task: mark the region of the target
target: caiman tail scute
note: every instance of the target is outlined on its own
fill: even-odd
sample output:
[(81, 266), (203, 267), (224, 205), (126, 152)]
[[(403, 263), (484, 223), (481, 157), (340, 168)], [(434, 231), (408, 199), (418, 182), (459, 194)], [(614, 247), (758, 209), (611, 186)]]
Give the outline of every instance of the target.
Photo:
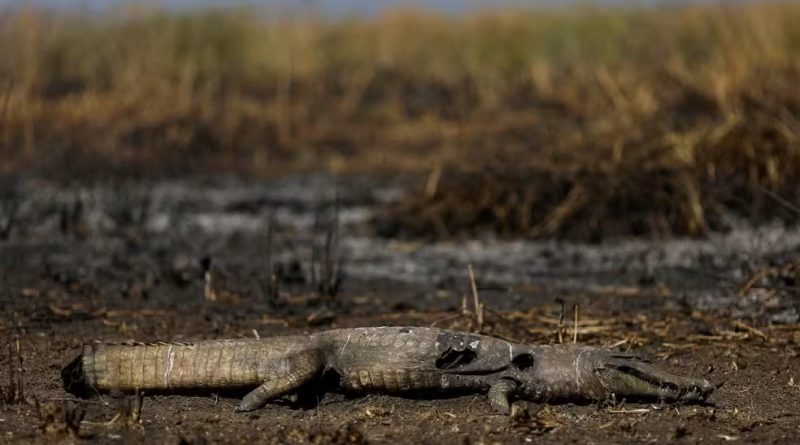
[(62, 369), (61, 374), (64, 389), (71, 394), (81, 398), (86, 398), (91, 394), (90, 387), (87, 383), (83, 365), (83, 355), (80, 354)]

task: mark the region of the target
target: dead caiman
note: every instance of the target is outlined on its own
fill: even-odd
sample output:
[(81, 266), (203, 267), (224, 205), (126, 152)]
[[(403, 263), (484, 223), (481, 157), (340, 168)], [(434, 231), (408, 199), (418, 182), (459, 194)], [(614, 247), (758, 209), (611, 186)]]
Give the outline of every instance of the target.
[(251, 411), (262, 407), (268, 402), (294, 393), (323, 374), (337, 376), (340, 387), (346, 391), (426, 395), (452, 391), (487, 393), (492, 406), (501, 413), (509, 413), (509, 400), (554, 401), (621, 399), (641, 399), (694, 402), (706, 400), (714, 388), (706, 379), (683, 377), (670, 373), (634, 355), (581, 345), (526, 345), (488, 336), (424, 327), (369, 327), (325, 331), (312, 334), (255, 339), (210, 340), (193, 343), (108, 344), (97, 342), (84, 346), (81, 354), (62, 370), (62, 377), (66, 391), (83, 396), (100, 391), (147, 391), (252, 389), (237, 407), (237, 411)]

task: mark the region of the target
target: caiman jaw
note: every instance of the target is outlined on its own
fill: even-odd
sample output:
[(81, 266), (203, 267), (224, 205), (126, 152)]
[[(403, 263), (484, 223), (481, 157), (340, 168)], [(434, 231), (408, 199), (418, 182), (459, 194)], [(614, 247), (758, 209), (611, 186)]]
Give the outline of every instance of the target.
[(708, 380), (678, 376), (656, 367), (636, 357), (623, 354), (612, 354), (607, 357), (594, 369), (594, 373), (609, 396), (613, 394), (618, 397), (649, 398), (655, 398), (666, 401), (705, 401), (715, 388)]

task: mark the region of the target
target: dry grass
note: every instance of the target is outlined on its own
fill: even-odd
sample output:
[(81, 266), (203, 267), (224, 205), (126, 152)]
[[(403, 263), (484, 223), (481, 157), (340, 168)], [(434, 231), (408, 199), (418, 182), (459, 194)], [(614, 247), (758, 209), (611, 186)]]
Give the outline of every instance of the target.
[(29, 9), (3, 15), (0, 26), (0, 173), (34, 169), (71, 174), (99, 170), (145, 174), (225, 169), (257, 174), (304, 170), (441, 172), (441, 178), (392, 213), (391, 233), (454, 235), (484, 230), (508, 234), (593, 236), (606, 233), (697, 234), (724, 227), (724, 214), (732, 209), (748, 217), (772, 217), (787, 211), (762, 192), (765, 188), (789, 200), (796, 199), (800, 158), (800, 6), (790, 3), (644, 10), (501, 11), (454, 17), (402, 10), (371, 19), (328, 20), (318, 17), (271, 20), (247, 10), (193, 12), (171, 16), (157, 11), (130, 10), (101, 17), (55, 16)]

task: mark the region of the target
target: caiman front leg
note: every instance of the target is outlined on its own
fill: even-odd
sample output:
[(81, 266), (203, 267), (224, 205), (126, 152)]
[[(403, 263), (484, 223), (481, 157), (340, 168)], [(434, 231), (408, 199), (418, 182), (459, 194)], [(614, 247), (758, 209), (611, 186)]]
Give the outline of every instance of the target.
[(241, 402), (235, 410), (239, 412), (256, 410), (262, 407), (269, 401), (297, 390), (303, 385), (313, 379), (323, 369), (323, 361), (318, 351), (312, 350), (295, 354), (272, 363), (268, 363), (261, 368), (267, 379), (259, 386), (244, 396)]
[(517, 390), (519, 385), (514, 380), (508, 379), (500, 379), (492, 384), (487, 395), (492, 408), (499, 413), (504, 414), (510, 414), (510, 404), (509, 399)]

